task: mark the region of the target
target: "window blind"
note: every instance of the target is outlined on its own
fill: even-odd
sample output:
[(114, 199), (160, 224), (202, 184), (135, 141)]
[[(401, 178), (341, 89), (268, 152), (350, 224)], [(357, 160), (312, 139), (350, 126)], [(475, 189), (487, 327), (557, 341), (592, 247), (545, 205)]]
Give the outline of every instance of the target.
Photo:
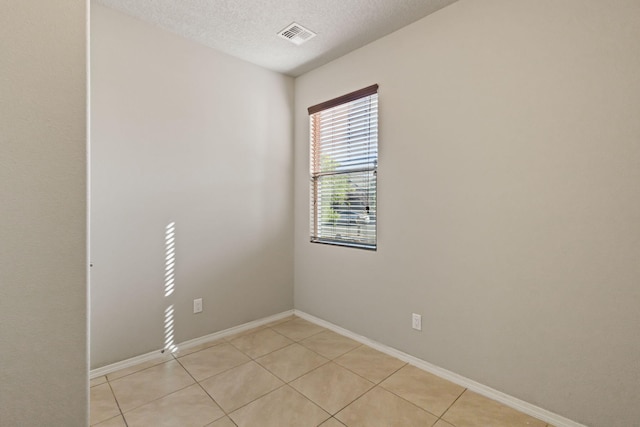
[(378, 123), (378, 103), (377, 84), (309, 108), (310, 118), (310, 192), (311, 208), (310, 234), (312, 242), (344, 245), (376, 250), (377, 210)]

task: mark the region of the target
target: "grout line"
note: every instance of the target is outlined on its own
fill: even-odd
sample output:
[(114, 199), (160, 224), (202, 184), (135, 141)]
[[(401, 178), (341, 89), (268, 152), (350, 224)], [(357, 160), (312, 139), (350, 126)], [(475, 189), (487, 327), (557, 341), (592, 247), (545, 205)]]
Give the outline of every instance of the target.
[[(212, 422), (214, 422), (226, 416), (230, 418), (228, 413), (227, 412), (207, 391), (202, 385), (188, 370), (180, 361), (176, 359), (176, 360), (180, 365), (195, 382), (206, 395), (209, 396), (212, 401), (223, 411), (224, 415), (224, 416), (217, 419)], [(206, 378), (211, 378), (214, 376)], [(241, 366), (243, 365), (239, 365), (237, 366)]]
[(327, 414), (329, 415), (329, 417), (321, 422), (320, 425), (324, 423), (328, 420), (334, 416), (330, 413), (330, 412), (326, 410), (317, 403), (312, 400), (293, 387), (288, 384), (285, 384), (291, 389), (300, 396), (319, 408)]
[(288, 385), (287, 383), (283, 383), (276, 388), (252, 400), (234, 409), (230, 413), (236, 412), (237, 411), (242, 408), (243, 408), (252, 403), (276, 391)]
[(243, 354), (248, 357), (253, 361), (257, 362), (257, 359), (264, 357), (278, 351), (290, 346), (291, 345), (295, 344), (296, 343), (291, 343), (281, 347), (280, 347), (269, 352), (258, 356), (253, 357), (240, 349), (234, 346), (235, 349), (239, 351)]
[[(395, 374), (409, 364), (405, 362), (399, 367), (376, 383), (370, 379), (363, 376), (347, 367), (335, 362), (336, 359), (364, 346), (374, 350), (373, 348), (364, 344), (360, 344), (355, 348), (348, 351), (339, 356), (334, 359), (330, 359), (316, 352), (315, 353), (329, 360), (328, 361), (317, 367), (293, 379), (286, 383), (289, 385), (306, 398), (327, 412), (329, 412), (317, 403), (308, 397), (291, 385), (292, 382), (321, 368), (333, 362), (337, 366), (346, 370), (372, 384), (372, 386), (357, 397), (338, 410), (334, 413), (330, 413), (332, 417), (377, 387), (389, 392), (399, 398), (423, 411), (427, 412), (437, 418), (438, 416), (422, 408), (402, 397), (385, 388), (381, 385), (384, 381)], [(397, 360), (401, 360), (392, 356), (388, 356)], [(324, 330), (315, 334), (314, 335), (324, 332)], [(307, 348), (304, 345), (300, 344), (305, 348)], [(277, 376), (273, 371), (272, 373)], [(265, 366), (264, 368), (268, 370)]]
[[(238, 425), (230, 418), (229, 414), (204, 388), (201, 383), (197, 380), (193, 376), (181, 362), (177, 358), (175, 359), (178, 363), (195, 382), (182, 388), (173, 391), (129, 410), (130, 411), (134, 410), (151, 403), (169, 396), (197, 384), (204, 392), (208, 396), (209, 396), (216, 405), (223, 411), (224, 415), (212, 422), (215, 422), (224, 417), (228, 417), (231, 422), (236, 426)], [(203, 379), (203, 381), (228, 371), (235, 368), (234, 367), (221, 372), (213, 376)], [(126, 425), (128, 426), (126, 419), (116, 399), (119, 408)], [(251, 363), (248, 361), (242, 364)], [(236, 366), (237, 367), (243, 364)], [(114, 395), (115, 398), (115, 392)]]
[[(226, 337), (248, 330), (271, 324), (275, 326), (274, 322), (282, 323), (290, 320), (283, 320), (291, 317), (292, 320), (299, 318), (292, 309), (273, 315), (252, 321), (194, 339), (185, 341), (178, 344), (177, 347), (189, 349), (201, 344), (221, 340), (226, 340)], [(162, 356), (161, 349), (153, 351), (118, 362), (91, 370), (89, 373), (89, 379), (93, 379), (97, 377), (110, 374), (126, 368), (144, 363)]]
[[(174, 390), (164, 395), (151, 400), (128, 410), (130, 412), (151, 403), (169, 396), (180, 391), (184, 390), (189, 387), (193, 386), (195, 384), (189, 384), (184, 387)], [(169, 360), (141, 370), (140, 370), (119, 378), (113, 380), (114, 382), (134, 374), (142, 372), (165, 363), (172, 362), (172, 360)], [(112, 388), (111, 388), (111, 384), (107, 377), (107, 380), (111, 389), (117, 404), (123, 418), (128, 427), (128, 424), (125, 417), (123, 412)], [(179, 361), (174, 359), (191, 378), (197, 383), (199, 383), (193, 377)]]
[[(273, 329), (273, 326), (277, 326), (300, 318), (296, 318), (280, 322), (274, 325), (268, 326), (246, 335), (236, 338), (242, 338), (259, 332), (266, 329), (270, 329), (277, 334), (291, 341), (291, 343), (267, 353), (261, 355), (254, 358), (242, 350), (231, 343), (231, 340), (227, 342), (239, 351), (244, 354), (260, 367), (284, 383), (275, 389), (268, 392), (233, 410), (234, 412), (286, 386), (288, 386), (305, 399), (317, 406), (330, 415), (330, 418), (333, 418), (333, 414), (323, 408), (317, 403), (302, 393), (291, 385), (292, 382), (332, 362), (332, 359), (326, 357), (301, 344), (302, 341), (315, 335), (328, 331), (328, 329), (322, 327), (322, 330), (297, 340), (291, 338)], [(327, 360), (324, 363), (288, 381), (280, 377), (263, 365), (257, 360), (281, 350), (285, 349), (294, 345), (297, 344), (304, 349), (309, 351)], [(212, 378), (220, 374), (218, 374), (208, 378)], [(328, 421), (324, 419), (323, 423)], [(376, 385), (372, 383), (374, 387)]]
[(530, 416), (540, 421), (549, 422), (558, 427), (588, 427), (584, 425), (522, 400), (468, 378), (396, 349), (361, 335), (322, 319), (296, 309), (294, 313), (298, 316), (310, 322), (328, 329), (341, 335), (359, 342), (388, 355), (409, 363), (409, 364), (481, 395), (491, 400), (498, 402), (519, 412)]
[[(109, 380), (108, 375), (111, 375), (110, 374), (106, 374), (104, 375), (108, 382), (109, 381), (114, 381), (114, 382), (132, 375), (135, 374), (139, 373), (166, 363), (173, 361), (174, 360), (166, 360), (164, 361), (160, 361), (157, 363), (153, 365), (131, 372), (127, 374), (111, 380)], [(141, 364), (144, 363), (148, 363), (149, 361), (145, 362), (141, 362)], [(116, 371), (111, 373), (111, 374), (116, 373), (119, 371)], [(125, 369), (129, 369), (127, 368), (122, 368)], [(137, 365), (132, 365), (135, 366)]]
[[(189, 384), (184, 387), (174, 390), (166, 394), (151, 400), (132, 408), (128, 409), (128, 413), (138, 409), (151, 403), (160, 400), (178, 392), (182, 391), (194, 385), (195, 384)], [(123, 416), (124, 418), (124, 414), (123, 412)]]
[[(349, 368), (333, 361), (366, 345), (361, 343), (356, 347), (340, 355), (333, 359), (328, 358), (304, 346), (301, 342), (306, 339), (329, 330), (323, 327), (324, 329), (313, 334), (297, 340), (295, 340), (269, 327), (265, 327), (244, 336), (249, 336), (265, 329), (270, 329), (277, 334), (293, 341), (289, 344), (254, 358), (231, 343), (231, 341), (225, 341), (238, 351), (249, 358), (250, 360), (238, 365), (217, 373), (201, 380), (204, 381), (222, 374), (252, 361), (283, 382), (283, 384), (275, 389), (252, 400), (228, 413), (206, 390), (202, 385), (181, 362), (175, 353), (171, 353), (172, 359), (154, 365), (131, 373), (112, 381), (116, 381), (120, 379), (149, 369), (174, 360), (182, 367), (193, 380), (212, 400), (222, 410), (225, 415), (231, 419), (230, 413), (250, 404), (259, 399), (271, 393), (276, 391), (285, 386), (288, 386), (303, 397), (329, 414), (332, 418), (338, 413), (377, 387), (379, 387), (406, 401), (405, 399), (388, 390), (381, 386), (381, 383), (407, 365), (406, 362), (401, 366), (379, 381), (377, 383), (353, 371)], [(332, 362), (336, 365), (350, 372), (373, 385), (360, 395), (341, 408), (333, 414), (308, 397), (291, 385), (291, 383), (304, 376)], [(326, 359), (326, 362), (288, 381), (282, 378), (256, 360), (262, 358), (268, 355), (292, 346), (297, 344), (306, 350), (310, 351), (315, 354)], [(183, 388), (172, 392), (144, 404), (139, 406), (143, 406), (154, 401), (161, 399), (193, 385), (193, 383)], [(185, 357), (211, 348), (216, 346), (211, 346), (180, 357)], [(121, 415), (124, 420), (124, 414), (121, 409), (119, 404), (116, 399)], [(418, 407), (411, 402), (407, 401), (414, 406)], [(376, 350), (369, 346), (365, 346), (371, 349)], [(113, 394), (115, 399), (115, 394), (111, 388)], [(289, 321), (278, 323), (281, 324)], [(108, 383), (109, 381), (105, 374)], [(399, 360), (401, 359), (393, 358)]]
[(120, 404), (110, 383), (108, 379), (105, 375), (105, 379), (107, 380), (106, 385), (107, 383), (111, 391), (113, 397), (117, 405), (119, 412), (120, 410), (120, 415), (122, 418), (124, 422), (126, 427), (128, 427), (128, 423), (120, 406)]
[[(404, 364), (397, 369), (392, 372), (392, 373), (388, 375), (378, 382), (378, 385), (381, 385), (382, 383), (383, 382), (409, 364), (405, 362), (404, 363)], [(398, 358), (397, 360), (399, 360)]]
[(439, 418), (448, 423), (454, 425), (451, 423), (449, 423), (449, 421), (443, 419), (444, 415), (448, 412), (451, 408), (462, 396), (468, 389), (466, 387), (461, 394), (452, 402), (442, 414)]
[(330, 418), (322, 422), (319, 426), (320, 427), (325, 423), (331, 419), (332, 419), (336, 422), (341, 426), (345, 426), (345, 427), (347, 426), (343, 423), (333, 415)]
[[(377, 387), (392, 394), (419, 409), (433, 416), (434, 416), (438, 421), (441, 417), (423, 408), (390, 390), (387, 389), (381, 384), (405, 367), (410, 365), (409, 363), (395, 357), (382, 352), (366, 344), (360, 344), (359, 346), (335, 358), (337, 359), (364, 346), (375, 351), (377, 351), (387, 356), (404, 363), (401, 366), (379, 381), (377, 383), (353, 370), (336, 362), (335, 364), (347, 370), (369, 382), (373, 383), (373, 386), (355, 399), (336, 412), (332, 416), (338, 413), (359, 399), (373, 390)], [(443, 413), (443, 416), (448, 410), (462, 395), (467, 390), (466, 387), (463, 391)], [(326, 363), (309, 372), (309, 373), (327, 364)], [(330, 360), (330, 362), (334, 362), (336, 359)], [(307, 374), (302, 374), (299, 378)]]
[[(381, 381), (380, 385), (379, 383), (376, 387), (379, 387), (385, 391), (386, 391), (403, 400), (408, 403), (425, 412), (433, 416), (438, 420), (442, 417), (426, 409), (421, 407), (415, 403), (400, 395), (391, 390), (388, 389), (383, 386)], [(458, 396), (454, 401), (454, 403), (460, 397)]]
[[(365, 392), (358, 396), (343, 407), (342, 407), (331, 416), (333, 417), (354, 403), (362, 398), (366, 395), (371, 391), (377, 387), (376, 383), (370, 388), (365, 391)], [(340, 420), (336, 419), (338, 421), (342, 423), (340, 424), (343, 424)]]
[[(403, 366), (388, 376), (377, 384), (376, 383), (376, 387), (379, 387), (384, 390), (407, 402), (416, 407), (426, 412), (440, 420), (444, 415), (455, 403), (464, 393), (467, 389), (465, 388), (447, 408), (440, 416), (432, 412), (427, 409), (423, 408), (392, 390), (386, 388), (382, 383), (397, 373), (402, 369), (407, 366), (413, 366), (406, 362)], [(454, 385), (454, 383), (450, 383)], [(443, 420), (447, 422), (449, 421)]]
[(225, 342), (230, 343), (233, 341), (247, 337), (270, 328), (262, 326), (263, 327), (257, 327), (257, 328), (242, 332), (241, 335), (229, 337), (226, 337), (222, 339)]
[[(399, 368), (395, 370), (388, 376), (377, 382), (368, 378), (346, 366), (345, 366), (338, 362), (336, 360), (352, 352), (365, 346), (371, 348), (371, 347), (365, 344), (362, 344), (357, 347), (332, 360), (335, 363), (339, 366), (368, 381), (374, 384), (374, 387), (378, 385), (396, 372), (403, 367), (406, 366), (406, 362)], [(392, 357), (394, 356), (389, 356)]]
[(356, 397), (345, 405), (340, 408), (332, 414), (332, 418), (340, 412), (345, 409), (359, 399), (368, 393), (376, 387), (378, 386), (374, 384), (373, 385), (373, 386), (364, 391), (364, 392)]
[[(229, 344), (238, 351), (250, 359), (250, 360), (206, 378), (202, 379), (202, 381), (208, 380), (215, 377), (248, 363), (252, 362), (257, 364), (283, 383), (279, 386), (273, 390), (269, 391), (269, 392), (257, 397), (254, 399), (229, 412), (218, 403), (204, 388), (199, 381), (195, 379), (184, 365), (178, 361), (183, 368), (196, 382), (203, 390), (218, 406), (233, 423), (236, 427), (237, 425), (231, 417), (230, 414), (242, 408), (267, 395), (272, 393), (288, 384), (287, 382), (281, 379), (270, 371), (264, 367), (248, 354), (235, 346), (229, 341), (225, 342)], [(240, 337), (237, 338), (240, 338), (251, 335), (260, 331), (268, 328), (268, 327)], [(266, 354), (270, 354), (274, 352), (279, 350), (278, 348), (272, 352)], [(198, 351), (202, 351), (207, 349), (203, 349)], [(280, 348), (281, 349), (287, 346)], [(194, 352), (193, 354), (198, 353)]]
[(350, 349), (332, 358), (325, 355), (309, 347), (301, 342), (305, 340), (303, 340), (298, 343), (303, 346), (307, 349), (317, 354), (330, 360), (330, 361), (334, 361), (336, 359), (361, 346), (363, 345), (359, 343), (356, 347)]
[[(253, 362), (280, 380), (282, 384), (276, 388), (246, 403), (230, 412), (227, 412), (207, 391), (202, 385), (181, 362), (180, 358), (206, 350), (216, 346), (214, 345), (201, 349), (195, 352), (180, 356), (175, 353), (170, 353), (171, 358), (168, 360), (160, 360), (151, 366), (137, 370), (112, 380), (110, 380), (105, 373), (105, 381), (109, 386), (117, 405), (121, 416), (127, 426), (128, 424), (110, 383), (147, 370), (172, 361), (176, 361), (181, 368), (193, 379), (194, 383), (187, 386), (164, 395), (131, 409), (131, 411), (180, 391), (197, 384), (215, 403), (232, 422), (235, 426), (235, 422), (230, 418), (230, 413), (250, 404), (257, 400), (286, 386), (288, 386), (306, 399), (326, 412), (332, 417), (330, 413), (313, 401), (291, 386), (290, 383), (312, 371), (326, 365), (332, 361), (332, 360), (308, 348), (301, 343), (303, 340), (327, 331), (324, 327), (319, 331), (310, 335), (297, 340), (291, 338), (275, 330), (270, 326), (266, 326), (246, 335), (236, 338), (242, 338), (259, 332), (266, 329), (270, 329), (275, 333), (287, 339), (291, 342), (284, 346), (259, 356), (253, 357), (231, 343), (232, 340), (226, 340), (220, 345), (228, 344), (242, 354), (249, 358), (249, 360), (241, 364), (217, 373), (201, 380), (204, 381), (222, 374), (247, 363)], [(294, 345), (297, 344), (304, 349), (326, 359), (326, 361), (319, 366), (289, 381), (284, 380), (259, 363), (257, 359), (261, 358)], [(277, 326), (298, 319), (298, 317), (289, 320), (288, 319), (271, 326)]]
[(437, 419), (436, 422), (440, 419), (440, 417), (426, 409), (425, 409), (410, 401), (404, 397), (399, 395), (392, 391), (387, 389), (380, 384), (382, 383), (380, 383), (370, 390), (367, 393), (374, 389), (374, 388), (378, 387), (383, 390), (390, 393), (420, 410), (427, 413), (427, 414), (431, 415)]
[[(301, 312), (294, 311), (293, 318), (283, 318), (269, 325), (261, 325), (237, 333), (250, 332), (230, 340), (225, 336), (209, 341), (204, 341), (200, 345), (211, 341), (212, 345), (182, 356), (171, 352), (166, 360), (160, 359), (156, 362), (152, 357), (138, 364), (154, 362), (152, 365), (129, 373), (112, 380), (108, 378), (108, 374), (117, 374), (118, 370), (103, 374), (112, 394), (124, 423), (128, 427), (128, 423), (112, 387), (113, 382), (167, 363), (174, 360), (193, 379), (194, 383), (128, 410), (129, 412), (156, 401), (162, 399), (196, 384), (205, 392), (233, 424), (238, 425), (231, 419), (230, 414), (262, 398), (287, 386), (310, 402), (319, 407), (338, 422), (344, 424), (334, 416), (365, 396), (377, 387), (434, 416), (439, 420), (452, 424), (443, 418), (467, 391), (474, 391), (485, 397), (542, 421), (539, 415), (534, 415), (510, 405), (495, 397), (489, 395), (484, 389), (493, 390), (472, 381), (399, 351), (366, 338), (357, 335), (330, 323)], [(397, 373), (406, 366), (415, 366), (422, 370), (454, 384), (461, 385), (464, 389), (442, 413), (438, 416), (384, 387), (382, 383)], [(274, 389), (228, 412), (208, 393), (201, 383), (217, 376), (221, 375), (250, 362), (254, 363), (284, 383)], [(373, 385), (350, 402), (332, 414), (313, 400), (291, 385), (295, 381), (325, 366), (331, 363), (346, 370)], [(296, 343), (303, 348), (326, 359), (324, 363), (288, 381), (281, 378), (257, 360), (292, 346)], [(248, 358), (249, 360), (198, 381), (182, 363), (180, 359), (223, 344), (226, 344)], [(363, 346), (403, 362), (401, 366), (380, 380), (375, 382), (336, 361), (352, 352), (362, 348)], [(234, 345), (232, 342), (270, 329), (274, 333), (287, 339), (289, 343), (259, 356), (253, 357)], [(331, 332), (352, 340), (356, 342), (357, 346), (337, 356), (330, 358), (306, 346), (303, 342), (308, 339), (326, 332)], [(275, 329), (280, 326), (293, 322), (300, 319), (322, 329), (300, 339), (293, 339)], [(123, 367), (119, 370), (136, 367), (132, 365)], [(248, 352), (255, 347), (250, 346)], [(476, 390), (479, 386), (482, 390)]]
[[(368, 379), (346, 367), (334, 362), (334, 360), (351, 352), (361, 347), (366, 344), (360, 344), (356, 347), (340, 355), (333, 359), (328, 358), (305, 346), (301, 342), (306, 339), (327, 331), (329, 329), (323, 328), (324, 329), (313, 334), (298, 340), (294, 340), (272, 329), (276, 333), (292, 341), (290, 344), (254, 358), (242, 350), (238, 348), (229, 341), (225, 341), (238, 351), (249, 358), (250, 360), (203, 379), (202, 381), (208, 380), (245, 364), (253, 362), (267, 371), (283, 382), (283, 384), (267, 393), (260, 396), (229, 412), (218, 403), (207, 391), (202, 385), (181, 362), (174, 352), (171, 355), (173, 360), (175, 360), (193, 380), (212, 400), (235, 425), (235, 422), (230, 418), (230, 413), (238, 410), (243, 407), (248, 405), (280, 389), (285, 386), (288, 386), (304, 398), (320, 408), (329, 414), (331, 418), (335, 418), (334, 415), (338, 413), (377, 387), (389, 392), (424, 411), (425, 410), (412, 403), (381, 386), (381, 383), (396, 373), (404, 367), (407, 366), (407, 362), (376, 383)], [(291, 385), (291, 383), (304, 376), (333, 362), (336, 365), (348, 371), (370, 383), (372, 386), (338, 410), (332, 413), (322, 407), (312, 399), (308, 397)], [(306, 350), (326, 359), (326, 362), (288, 381), (284, 380), (257, 361), (257, 359), (294, 345), (297, 344)], [(147, 368), (132, 372), (132, 373), (116, 379), (115, 381), (130, 375), (158, 366), (172, 360), (170, 360), (153, 365)], [(161, 399), (193, 385), (193, 383), (183, 388), (172, 392), (139, 406), (143, 406), (156, 400)], [(118, 402), (116, 399), (120, 413), (126, 424), (126, 420)], [(108, 378), (105, 377), (115, 399), (115, 394), (112, 389)], [(265, 329), (271, 329), (271, 327), (267, 327), (246, 335), (251, 335)], [(201, 352), (215, 346), (211, 346), (190, 354)], [(328, 421), (324, 419), (323, 423)], [(371, 349), (373, 347), (366, 346)], [(393, 359), (401, 360), (396, 358)]]

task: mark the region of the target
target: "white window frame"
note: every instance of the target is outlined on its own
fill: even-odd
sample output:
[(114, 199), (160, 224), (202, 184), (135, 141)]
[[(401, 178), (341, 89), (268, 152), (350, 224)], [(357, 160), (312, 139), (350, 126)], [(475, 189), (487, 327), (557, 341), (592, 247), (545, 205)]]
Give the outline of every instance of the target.
[(308, 108), (310, 124), (310, 242), (377, 250), (377, 189), (378, 155), (378, 85), (376, 84)]

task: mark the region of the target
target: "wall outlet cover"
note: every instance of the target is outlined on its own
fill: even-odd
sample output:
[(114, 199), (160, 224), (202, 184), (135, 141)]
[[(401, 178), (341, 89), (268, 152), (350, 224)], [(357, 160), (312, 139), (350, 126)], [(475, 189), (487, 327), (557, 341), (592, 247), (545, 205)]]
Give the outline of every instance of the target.
[(202, 312), (203, 308), (202, 299), (203, 298), (193, 299), (193, 314)]
[(416, 330), (421, 331), (422, 327), (421, 323), (421, 315), (414, 313), (412, 315), (412, 328)]

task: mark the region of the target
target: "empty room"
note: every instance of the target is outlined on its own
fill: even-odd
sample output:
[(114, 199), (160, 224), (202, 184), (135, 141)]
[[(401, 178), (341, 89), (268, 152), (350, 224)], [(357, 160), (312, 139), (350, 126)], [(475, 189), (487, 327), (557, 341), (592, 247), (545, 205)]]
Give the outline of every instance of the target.
[(11, 0), (0, 5), (0, 89), (0, 426), (405, 427), (611, 427), (640, 426), (640, 80), (640, 2), (633, 0), (319, 0), (114, 0), (30, 2)]

